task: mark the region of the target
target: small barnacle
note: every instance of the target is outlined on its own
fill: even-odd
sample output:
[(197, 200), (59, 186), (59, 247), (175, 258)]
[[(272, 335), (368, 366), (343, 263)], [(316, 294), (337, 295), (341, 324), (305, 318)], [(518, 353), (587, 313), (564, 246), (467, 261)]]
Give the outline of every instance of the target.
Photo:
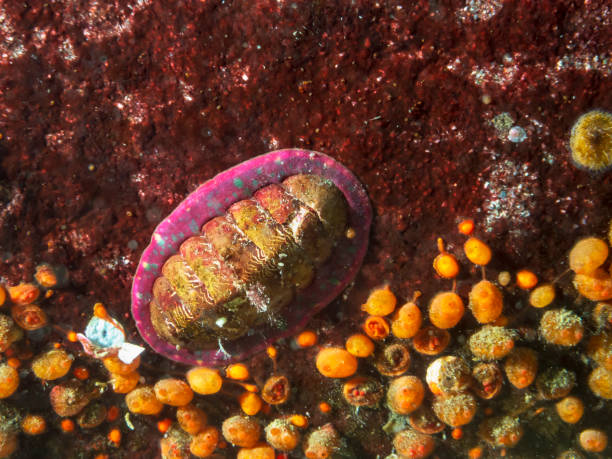
[(495, 360), (503, 358), (511, 351), (514, 346), (514, 333), (506, 328), (497, 326), (485, 325), (470, 337), (468, 342), (470, 350), (476, 359), (485, 360)]
[(159, 441), (160, 453), (162, 459), (185, 459), (189, 458), (189, 445), (191, 440), (190, 436), (177, 426), (174, 423), (166, 432), (163, 438)]
[(380, 374), (387, 376), (398, 376), (403, 373), (409, 368), (411, 359), (408, 348), (402, 344), (398, 343), (385, 346), (381, 351), (379, 351), (376, 355), (374, 363)]
[(592, 321), (598, 331), (604, 330), (608, 330), (612, 329), (612, 304), (604, 302), (600, 302), (595, 305), (592, 314)]
[(463, 359), (452, 355), (438, 358), (428, 366), (426, 374), (426, 381), (431, 391), (435, 395), (457, 393), (465, 391), (468, 387), (471, 381), (470, 369)]
[(19, 385), (20, 380), (19, 375), (16, 369), (9, 365), (5, 363), (0, 365), (0, 400), (11, 396), (17, 389)]
[(484, 362), (475, 366), (472, 372), (472, 376), (474, 381), (473, 390), (480, 398), (487, 399), (491, 399), (498, 395), (502, 388), (503, 384), (503, 374), (497, 363), (493, 362)]
[(432, 453), (435, 448), (435, 439), (429, 435), (424, 434), (414, 431), (411, 429), (405, 429), (396, 434), (393, 440), (393, 444), (395, 449), (402, 458), (411, 459), (422, 459), (427, 457)]
[(433, 434), (441, 432), (445, 428), (445, 424), (440, 421), (435, 415), (430, 407), (426, 404), (422, 404), (417, 410), (409, 414), (409, 422), (411, 426), (420, 433), (429, 434)]
[(444, 351), (450, 342), (450, 333), (446, 330), (442, 330), (432, 326), (425, 326), (413, 338), (412, 343), (415, 350), (421, 354), (430, 355), (437, 355)]
[(364, 332), (372, 339), (379, 341), (384, 340), (389, 334), (390, 328), (388, 322), (383, 317), (377, 316), (368, 316), (364, 322), (363, 327)]
[(11, 315), (16, 324), (23, 329), (27, 331), (31, 331), (39, 329), (47, 325), (48, 321), (47, 315), (41, 308), (34, 304), (17, 304), (11, 308)]
[(354, 406), (373, 406), (377, 404), (382, 397), (383, 393), (383, 388), (381, 384), (373, 378), (356, 376), (343, 384), (343, 395), (345, 400), (350, 404)]
[(578, 422), (582, 417), (584, 412), (584, 406), (583, 402), (578, 397), (568, 396), (556, 403), (555, 407), (558, 414), (561, 419), (565, 422), (570, 424), (574, 424)]
[(32, 414), (26, 414), (21, 422), (21, 430), (27, 435), (33, 436), (41, 434), (45, 432), (47, 427), (47, 423), (45, 419), (42, 415)]
[(94, 402), (86, 406), (77, 417), (77, 424), (82, 428), (94, 428), (99, 426), (105, 421), (107, 413), (107, 409), (103, 404), (98, 402)]
[(568, 395), (576, 383), (576, 374), (564, 368), (556, 367), (551, 367), (539, 374), (536, 380), (536, 387), (540, 396), (545, 399), (548, 400), (560, 399)]
[(433, 403), (433, 410), (436, 415), (441, 421), (450, 426), (455, 427), (461, 426), (470, 423), (477, 410), (477, 402), (473, 395), (466, 393), (462, 394), (436, 397)]
[(479, 432), (483, 439), (495, 447), (512, 447), (516, 445), (522, 437), (524, 430), (518, 418), (509, 416), (502, 416), (489, 418), (482, 422), (479, 428)]
[(283, 375), (273, 375), (267, 379), (261, 391), (261, 398), (267, 403), (271, 405), (276, 405), (285, 403), (290, 395), (290, 385), (288, 379)]
[(80, 413), (91, 400), (91, 396), (79, 380), (74, 379), (69, 381), (61, 383), (53, 387), (49, 395), (51, 404), (54, 411), (61, 417), (68, 417)]

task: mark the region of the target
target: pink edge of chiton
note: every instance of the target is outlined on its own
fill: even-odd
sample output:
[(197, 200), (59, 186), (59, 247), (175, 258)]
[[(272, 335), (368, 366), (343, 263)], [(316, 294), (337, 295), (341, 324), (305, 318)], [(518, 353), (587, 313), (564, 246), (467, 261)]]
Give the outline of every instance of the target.
[[(286, 149), (272, 152), (253, 158), (222, 172), (196, 189), (166, 218), (155, 229), (149, 245), (143, 252), (134, 278), (132, 290), (132, 314), (142, 337), (156, 352), (176, 361), (188, 364), (218, 366), (229, 362), (242, 360), (262, 350), (271, 343), (279, 339), (291, 336), (306, 325), (310, 318), (332, 301), (347, 287), (359, 270), (367, 249), (372, 212), (366, 192), (362, 185), (350, 171), (331, 157), (317, 152), (298, 149)], [(199, 351), (180, 349), (160, 338), (153, 327), (150, 317), (149, 304), (152, 298), (152, 287), (166, 259), (178, 251), (181, 243), (190, 236), (197, 234), (204, 223), (213, 217), (223, 214), (232, 203), (251, 197), (257, 189), (269, 184), (281, 182), (286, 177), (302, 173), (315, 174), (331, 180), (343, 192), (348, 204), (348, 226), (356, 230), (353, 238), (343, 238), (335, 248), (333, 256), (317, 272), (312, 286), (299, 294), (282, 312), (287, 325), (283, 330), (266, 328), (253, 330), (246, 336), (230, 342), (222, 342), (223, 349)]]

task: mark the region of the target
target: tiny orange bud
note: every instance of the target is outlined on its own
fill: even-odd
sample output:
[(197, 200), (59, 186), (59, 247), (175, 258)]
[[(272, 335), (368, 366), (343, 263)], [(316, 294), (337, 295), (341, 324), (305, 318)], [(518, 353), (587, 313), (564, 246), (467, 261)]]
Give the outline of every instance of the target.
[(516, 275), (516, 281), (519, 288), (527, 290), (531, 289), (537, 285), (538, 279), (536, 275), (532, 272), (528, 270), (520, 270)]
[(482, 456), (483, 452), (483, 448), (479, 446), (472, 448), (468, 451), (468, 455), (469, 459), (480, 459)]
[(116, 445), (118, 445), (121, 441), (121, 432), (118, 428), (114, 428), (109, 432), (108, 436), (108, 440)]
[(118, 419), (120, 412), (118, 406), (114, 405), (113, 405), (108, 408), (106, 418), (108, 422), (112, 422)]
[(76, 367), (73, 371), (74, 376), (78, 379), (83, 380), (85, 380), (89, 378), (89, 372), (87, 368), (80, 366)]
[(108, 314), (106, 309), (102, 303), (96, 303), (94, 306), (94, 316), (103, 319), (108, 317)]
[(310, 330), (307, 330), (300, 333), (295, 339), (296, 344), (301, 348), (311, 347), (317, 343), (318, 338), (315, 332)]
[(7, 360), (7, 364), (11, 367), (15, 369), (19, 368), (21, 366), (21, 362), (18, 358), (12, 357)]
[(299, 414), (295, 414), (291, 416), (290, 415), (289, 421), (295, 426), (301, 428), (307, 427), (308, 423), (308, 419), (303, 415)]
[(73, 419), (66, 418), (61, 420), (61, 427), (62, 431), (66, 432), (70, 432), (74, 431), (75, 427), (74, 421), (71, 420)]
[(277, 355), (277, 349), (273, 346), (268, 346), (266, 350), (267, 355), (272, 359), (276, 359)]
[(231, 379), (242, 381), (248, 379), (250, 375), (247, 366), (241, 363), (238, 363), (230, 365), (226, 368), (226, 376)]
[(366, 318), (363, 327), (363, 329), (367, 335), (371, 338), (375, 340), (384, 340), (388, 336), (390, 328), (388, 324), (385, 319), (379, 316), (370, 316)]
[(451, 435), (453, 439), (458, 440), (462, 438), (463, 436), (463, 431), (461, 428), (457, 427), (452, 430)]
[(158, 431), (163, 434), (167, 432), (172, 424), (172, 420), (168, 418), (161, 419), (163, 420), (158, 421), (157, 426)]
[(77, 333), (73, 331), (70, 331), (67, 333), (67, 337), (68, 341), (73, 342), (78, 342)]
[(326, 402), (320, 402), (318, 408), (319, 406), (319, 410), (323, 413), (329, 413), (331, 410), (331, 406)]
[(471, 235), (474, 229), (474, 221), (471, 219), (466, 219), (461, 221), (458, 225), (458, 231), (462, 234), (467, 235)]

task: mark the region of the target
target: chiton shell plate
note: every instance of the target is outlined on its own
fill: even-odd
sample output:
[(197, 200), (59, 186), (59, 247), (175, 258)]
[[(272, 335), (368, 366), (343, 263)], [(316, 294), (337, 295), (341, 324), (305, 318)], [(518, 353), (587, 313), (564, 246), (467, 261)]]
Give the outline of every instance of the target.
[[(279, 339), (291, 336), (304, 327), (311, 317), (327, 305), (345, 289), (357, 273), (367, 249), (372, 213), (365, 189), (350, 171), (331, 157), (317, 152), (298, 149), (286, 149), (268, 153), (251, 159), (221, 173), (198, 187), (166, 218), (155, 229), (149, 245), (143, 252), (132, 286), (132, 313), (140, 334), (155, 351), (173, 360), (188, 364), (217, 366), (247, 358)], [(159, 303), (176, 303), (175, 294), (169, 290), (167, 276), (173, 281), (174, 265), (181, 266), (177, 261), (181, 256), (190, 257), (192, 244), (201, 237), (210, 239), (213, 234), (226, 235), (223, 225), (226, 219), (240, 222), (241, 215), (249, 215), (254, 199), (261, 203), (269, 194), (264, 191), (282, 189), (284, 180), (290, 181), (303, 174), (325, 183), (333, 183), (333, 190), (342, 194), (347, 218), (337, 225), (321, 222), (331, 240), (332, 252), (318, 259), (298, 242), (296, 251), (306, 255), (315, 269), (302, 269), (302, 258), (296, 255), (282, 253), (291, 269), (285, 274), (266, 274), (263, 289), (274, 286), (275, 275), (297, 286), (288, 300), (272, 298), (283, 305), (275, 310), (267, 311), (268, 320), (227, 318), (230, 308), (225, 308), (223, 317), (212, 315), (213, 326), (237, 323), (250, 328), (231, 335), (231, 327), (227, 327), (214, 343), (177, 342), (164, 327), (159, 325), (165, 306), (159, 307)], [(248, 244), (259, 246), (258, 253), (263, 257), (268, 246), (274, 251), (271, 237), (263, 237), (257, 219), (247, 221), (256, 227), (244, 232), (249, 239)], [(227, 258), (235, 275), (253, 278), (253, 272), (239, 272), (246, 264), (231, 259), (236, 253), (226, 255), (217, 250), (222, 258)], [(175, 307), (172, 318), (164, 321), (181, 328), (181, 309), (192, 310), (181, 301), (179, 307)], [(189, 291), (188, 300), (195, 305), (203, 296)], [(258, 263), (255, 270), (266, 271), (270, 262)], [(237, 315), (249, 316), (249, 310), (237, 308)], [(276, 267), (280, 265), (277, 250), (272, 258)], [(218, 303), (210, 306), (210, 312), (218, 313)], [(266, 247), (257, 241), (257, 236), (267, 243)], [(212, 292), (204, 295), (210, 300), (216, 293)], [(236, 246), (236, 240), (230, 240), (229, 247)], [(263, 290), (259, 281), (257, 290)]]

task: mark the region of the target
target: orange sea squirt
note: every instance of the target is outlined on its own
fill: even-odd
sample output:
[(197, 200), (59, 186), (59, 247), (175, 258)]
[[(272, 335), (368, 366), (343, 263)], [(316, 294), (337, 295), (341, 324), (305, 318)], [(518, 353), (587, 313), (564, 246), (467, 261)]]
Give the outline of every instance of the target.
[(454, 327), (461, 319), (465, 310), (463, 302), (459, 296), (456, 293), (449, 291), (438, 293), (431, 301), (429, 307), (429, 317), (432, 324), (441, 329), (446, 329)]
[(129, 411), (136, 414), (151, 415), (157, 414), (163, 409), (163, 405), (156, 397), (153, 388), (149, 386), (141, 386), (128, 393), (125, 397), (125, 401)]
[(389, 325), (386, 320), (382, 317), (378, 316), (368, 316), (365, 321), (363, 327), (364, 332), (371, 338), (378, 341), (383, 340), (388, 336), (390, 330)]
[(192, 390), (187, 383), (179, 379), (173, 378), (166, 378), (158, 381), (154, 386), (155, 395), (157, 399), (165, 405), (176, 406), (183, 406), (189, 404), (192, 400), (194, 395)]
[(558, 414), (561, 419), (565, 422), (570, 424), (574, 424), (578, 422), (582, 417), (584, 412), (584, 404), (579, 398), (571, 396), (567, 396), (560, 401), (556, 403), (555, 407)]
[(544, 284), (539, 286), (532, 290), (529, 297), (529, 301), (530, 305), (536, 308), (543, 308), (549, 305), (554, 301), (555, 297), (555, 289), (553, 284)]
[(194, 392), (203, 395), (208, 395), (217, 393), (221, 389), (223, 382), (218, 370), (205, 367), (195, 367), (187, 372), (186, 376), (188, 384)]
[(474, 316), (479, 323), (484, 324), (493, 322), (498, 319), (502, 312), (503, 308), (503, 297), (501, 291), (493, 284), (489, 281), (483, 280), (473, 286), (469, 295), (469, 306)]
[(391, 313), (395, 309), (397, 301), (396, 297), (390, 289), (388, 285), (385, 285), (384, 287), (373, 290), (370, 294), (365, 304), (362, 305), (362, 310), (373, 316), (385, 316)]
[(233, 445), (243, 447), (251, 447), (256, 445), (259, 440), (261, 433), (261, 427), (256, 419), (246, 416), (236, 415), (225, 420), (222, 425), (222, 432), (225, 439), (227, 441)]
[(411, 338), (416, 335), (422, 324), (422, 315), (419, 307), (414, 302), (410, 302), (405, 304), (400, 308), (396, 312), (391, 323), (391, 331), (396, 338), (405, 339)]
[(424, 386), (420, 379), (415, 376), (402, 376), (392, 380), (388, 387), (387, 396), (387, 403), (389, 408), (396, 414), (405, 415), (415, 411), (422, 403), (425, 393)]
[(593, 301), (600, 301), (607, 300), (612, 298), (612, 277), (607, 272), (599, 268), (589, 274), (576, 274), (574, 277), (574, 285), (580, 294), (586, 298)]
[(605, 261), (608, 256), (608, 247), (605, 241), (601, 239), (593, 237), (589, 237), (580, 240), (574, 244), (569, 254), (569, 265), (571, 270), (578, 274), (584, 274), (588, 275), (594, 273), (596, 269), (600, 267)]
[(212, 426), (203, 427), (203, 430), (192, 437), (189, 447), (190, 453), (197, 457), (202, 458), (210, 456), (216, 448), (219, 440), (219, 430)]
[(374, 344), (368, 336), (358, 333), (350, 336), (346, 341), (345, 346), (347, 351), (351, 354), (356, 357), (363, 358), (370, 356), (373, 352), (375, 348)]
[(356, 372), (358, 364), (357, 359), (350, 353), (344, 349), (337, 347), (329, 347), (320, 350), (316, 358), (316, 366), (319, 372), (323, 375), (330, 378), (343, 378), (351, 376)]
[(487, 244), (480, 240), (474, 237), (470, 237), (464, 244), (464, 251), (467, 258), (473, 263), (480, 266), (484, 266), (488, 264), (491, 259), (492, 254), (491, 250)]
[(504, 363), (504, 369), (509, 382), (515, 387), (522, 390), (532, 384), (537, 374), (538, 366), (537, 353), (531, 349), (524, 347), (516, 347), (508, 356)]
[(177, 408), (176, 417), (177, 421), (183, 430), (191, 435), (195, 435), (199, 432), (203, 430), (207, 423), (207, 415), (203, 410), (196, 406), (190, 404)]

